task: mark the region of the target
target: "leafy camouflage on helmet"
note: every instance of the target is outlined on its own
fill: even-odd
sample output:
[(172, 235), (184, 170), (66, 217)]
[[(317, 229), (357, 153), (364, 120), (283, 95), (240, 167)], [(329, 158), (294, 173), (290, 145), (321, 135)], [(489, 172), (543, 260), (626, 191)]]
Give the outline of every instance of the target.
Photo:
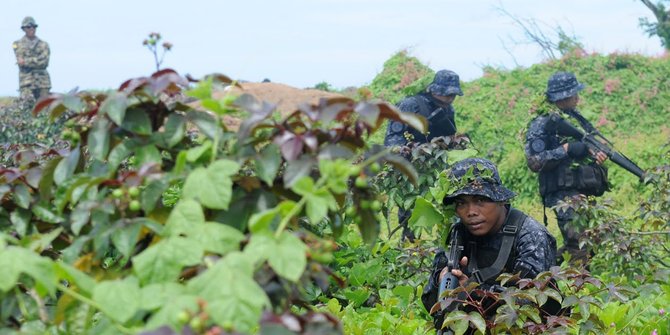
[(434, 78), (431, 84), (427, 87), (427, 91), (436, 95), (442, 96), (457, 95), (462, 96), (463, 94), (460, 85), (459, 76), (455, 72), (448, 70), (441, 70), (436, 73)]
[(444, 200), (445, 205), (451, 204), (456, 197), (462, 195), (472, 195), (483, 196), (488, 198), (495, 202), (505, 202), (517, 195), (515, 193), (503, 186), (498, 172), (496, 167), (491, 161), (481, 158), (467, 158), (456, 163), (449, 169), (443, 172), (447, 175), (449, 181)]
[(22, 21), (21, 28), (32, 27), (38, 27), (33, 17), (29, 16), (26, 16)]
[(548, 81), (546, 94), (547, 98), (550, 102), (554, 102), (568, 98), (573, 96), (584, 89), (585, 85), (578, 82), (575, 75), (569, 72), (557, 72), (551, 76)]

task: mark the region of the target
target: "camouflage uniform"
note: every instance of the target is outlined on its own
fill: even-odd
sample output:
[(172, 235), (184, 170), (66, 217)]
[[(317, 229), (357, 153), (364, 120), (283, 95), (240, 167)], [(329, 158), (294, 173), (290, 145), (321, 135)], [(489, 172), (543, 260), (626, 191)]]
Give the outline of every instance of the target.
[[(420, 114), (428, 120), (428, 131), (425, 135), (403, 123), (395, 121), (389, 123), (384, 141), (384, 146), (402, 146), (408, 143), (407, 135), (412, 138), (412, 142), (427, 143), (435, 137), (454, 135), (456, 133), (455, 112), (451, 104), (447, 105), (435, 98), (433, 94), (440, 96), (463, 95), (460, 85), (459, 77), (454, 71), (442, 70), (437, 72), (431, 84), (426, 88), (426, 92), (413, 96), (407, 97), (397, 104), (400, 111)], [(398, 209), (398, 220), (403, 226), (403, 237), (413, 241), (414, 237), (413, 232), (407, 228), (407, 223), (411, 214), (410, 210)]]
[(406, 145), (408, 141), (404, 133), (409, 133), (413, 139), (413, 142), (425, 143), (430, 141), (434, 137), (454, 135), (457, 129), (454, 118), (455, 112), (452, 105), (445, 106), (445, 104), (433, 97), (432, 94), (440, 96), (458, 95), (462, 97), (463, 93), (460, 87), (459, 77), (455, 72), (447, 70), (442, 70), (437, 72), (432, 83), (427, 87), (426, 92), (413, 96), (404, 99), (398, 103), (398, 107), (401, 111), (420, 114), (428, 120), (428, 133), (425, 135), (421, 133), (401, 122), (391, 121), (388, 126), (384, 144), (390, 146)]
[[(48, 44), (36, 37), (32, 39), (25, 36), (11, 44), (18, 62), (19, 58), (23, 58), (24, 64), (19, 66), (20, 109), (32, 108), (37, 100), (42, 97), (48, 95), (51, 85), (50, 77), (47, 70), (50, 54), (50, 50)], [(22, 28), (31, 27), (38, 27), (32, 17), (26, 17), (22, 23)]]
[[(589, 132), (594, 127), (576, 110), (564, 110), (559, 114), (553, 113), (541, 115), (532, 120), (529, 125), (526, 136), (525, 152), (529, 168), (534, 172), (539, 172), (540, 191), (545, 207), (555, 207), (559, 201), (581, 196), (583, 192), (561, 179), (566, 179), (560, 176), (560, 171), (565, 171), (581, 164), (585, 164), (583, 159), (589, 155), (588, 150), (582, 142), (570, 142), (566, 139), (558, 135), (552, 125), (551, 117), (559, 117), (565, 119), (566, 116), (573, 119)], [(562, 209), (553, 208), (557, 218), (557, 223), (563, 237), (564, 244), (559, 251), (559, 257), (565, 250), (571, 254), (573, 260), (586, 261), (587, 251), (579, 248), (579, 239), (582, 233), (572, 222), (575, 217), (575, 212), (572, 208)], [(546, 95), (548, 102), (553, 103), (573, 96), (583, 89), (584, 85), (578, 82), (574, 74), (566, 72), (556, 72), (549, 80)], [(562, 146), (568, 142), (568, 151)]]
[[(541, 272), (549, 270), (556, 263), (556, 242), (554, 238), (545, 227), (530, 216), (524, 215), (515, 236), (513, 246), (506, 263), (501, 273), (520, 273), (522, 278), (534, 278)], [(487, 197), (495, 202), (508, 203), (516, 194), (502, 185), (498, 172), (494, 164), (486, 159), (476, 158), (469, 158), (456, 163), (450, 168), (449, 175), (460, 180), (468, 170), (474, 167), (474, 179), (445, 197), (444, 203), (449, 206), (458, 195), (475, 195)], [(462, 271), (472, 280), (474, 271), (491, 266), (497, 257), (503, 241), (505, 227), (510, 226), (510, 218), (511, 206), (506, 205), (507, 211), (506, 219), (502, 227), (497, 232), (484, 236), (475, 236), (470, 234), (459, 221), (452, 229), (457, 229), (461, 232), (465, 249), (463, 255), (469, 257), (469, 265)], [(437, 302), (439, 286), (439, 274), (447, 264), (447, 256), (444, 250), (439, 249), (432, 264), (433, 269), (421, 300), (428, 311)], [(495, 276), (480, 284), (481, 289), (501, 292), (505, 288), (496, 281)]]

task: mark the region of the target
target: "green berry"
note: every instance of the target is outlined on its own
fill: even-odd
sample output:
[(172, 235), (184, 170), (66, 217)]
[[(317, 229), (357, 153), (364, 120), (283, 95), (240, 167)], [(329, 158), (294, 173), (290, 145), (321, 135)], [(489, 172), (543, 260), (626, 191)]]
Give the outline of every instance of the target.
[(381, 210), (382, 205), (380, 201), (376, 200), (375, 200), (370, 203), (370, 209), (374, 211), (377, 211)]
[(121, 198), (123, 195), (123, 190), (119, 189), (115, 189), (112, 193), (112, 196), (115, 198)]
[(194, 330), (198, 331), (202, 329), (203, 324), (201, 319), (197, 317), (195, 317), (189, 322), (189, 326)]
[(186, 311), (182, 311), (177, 314), (177, 319), (180, 324), (185, 324), (189, 321), (191, 317), (189, 313)]
[(354, 165), (349, 168), (349, 174), (350, 176), (354, 176), (359, 175), (361, 170), (360, 166), (356, 165)]
[(355, 186), (358, 188), (367, 188), (368, 184), (365, 176), (358, 176), (355, 181)]
[(132, 211), (139, 211), (141, 207), (141, 205), (139, 201), (137, 200), (132, 200), (129, 204), (129, 209)]
[(79, 133), (77, 132), (73, 132), (71, 136), (71, 140), (74, 142), (78, 142), (81, 138)]
[(356, 211), (355, 207), (351, 206), (346, 209), (345, 214), (346, 214), (348, 218), (349, 217), (353, 216), (356, 212)]
[(67, 129), (66, 129), (62, 131), (61, 134), (62, 139), (66, 140), (70, 138), (72, 136), (73, 132), (71, 130)]
[(75, 121), (72, 119), (67, 120), (64, 124), (65, 126), (66, 127), (71, 128), (75, 126)]
[(373, 173), (378, 173), (381, 169), (381, 165), (377, 162), (375, 162), (370, 165), (370, 171)]
[(370, 207), (370, 202), (367, 200), (361, 200), (359, 204), (362, 210), (363, 209), (369, 209)]
[(140, 191), (138, 187), (134, 186), (133, 186), (128, 189), (128, 193), (131, 197), (135, 198), (136, 197), (140, 194)]

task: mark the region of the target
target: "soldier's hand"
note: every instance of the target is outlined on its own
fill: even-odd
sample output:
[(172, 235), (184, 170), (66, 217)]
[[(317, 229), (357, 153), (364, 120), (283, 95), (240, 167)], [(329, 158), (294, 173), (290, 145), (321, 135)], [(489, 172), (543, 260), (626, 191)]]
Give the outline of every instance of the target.
[[(460, 286), (464, 286), (469, 278), (469, 277), (463, 273), (463, 271), (455, 269), (452, 269), (451, 274), (458, 278)], [(460, 262), (460, 264), (461, 268), (462, 268), (466, 267), (468, 263), (468, 259), (467, 257), (463, 257)], [(445, 267), (441, 272), (439, 277), (440, 281), (441, 281), (446, 274), (449, 268)]]
[(590, 151), (591, 155), (593, 156), (596, 161), (597, 164), (603, 164), (608, 158), (608, 157), (604, 152), (600, 151), (595, 152), (591, 150)]

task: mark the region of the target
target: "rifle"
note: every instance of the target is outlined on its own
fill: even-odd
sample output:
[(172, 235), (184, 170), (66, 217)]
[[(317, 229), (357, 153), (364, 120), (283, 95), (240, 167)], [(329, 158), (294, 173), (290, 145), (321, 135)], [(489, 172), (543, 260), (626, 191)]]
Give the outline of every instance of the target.
[[(595, 129), (590, 133), (585, 133), (580, 130), (556, 114), (552, 114), (551, 119), (556, 126), (556, 130), (558, 135), (571, 137), (582, 142), (587, 145), (588, 148), (595, 151), (600, 151), (606, 154), (610, 160), (624, 169), (638, 177), (641, 182), (644, 180), (645, 171), (624, 155), (613, 149), (612, 143), (599, 132)], [(606, 144), (597, 139), (596, 136), (606, 143)]]
[(452, 232), (452, 237), (449, 243), (447, 265), (448, 271), (440, 282), (438, 293), (438, 297), (442, 311), (443, 310), (449, 309), (450, 306), (446, 303), (447, 298), (443, 296), (445, 291), (455, 289), (459, 284), (458, 278), (451, 273), (451, 269), (460, 269), (460, 261), (464, 248), (462, 244), (459, 228), (455, 228)]

